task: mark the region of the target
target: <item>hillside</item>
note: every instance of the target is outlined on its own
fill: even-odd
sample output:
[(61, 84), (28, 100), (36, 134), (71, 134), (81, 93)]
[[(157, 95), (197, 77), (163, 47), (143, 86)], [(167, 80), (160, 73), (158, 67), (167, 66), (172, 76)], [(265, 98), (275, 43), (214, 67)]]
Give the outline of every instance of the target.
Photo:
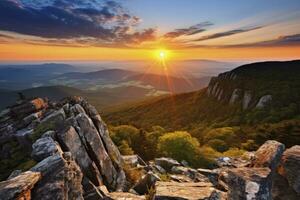
[[(179, 130), (188, 130), (201, 140), (203, 135), (210, 129), (226, 127), (236, 127), (246, 134), (244, 138), (240, 137), (240, 141), (246, 138), (254, 138), (256, 135), (249, 132), (259, 132), (264, 129), (264, 139), (282, 137), (278, 140), (288, 140), (290, 145), (299, 143), (300, 127), (300, 61), (292, 61), (288, 62), (271, 62), (255, 63), (239, 67), (229, 72), (220, 74), (218, 77), (212, 78), (208, 87), (199, 91), (181, 94), (150, 100), (113, 109), (107, 110), (104, 117), (111, 125), (129, 124), (139, 128), (150, 130), (152, 126), (158, 125), (170, 131)], [(284, 135), (278, 134), (282, 128), (281, 133), (290, 135)], [(261, 143), (263, 139), (256, 139)], [(273, 130), (269, 135), (266, 132)]]
[(56, 101), (69, 96), (83, 96), (95, 105), (100, 110), (110, 106), (131, 101), (144, 99), (149, 92), (148, 89), (134, 87), (126, 86), (115, 88), (100, 89), (95, 91), (86, 91), (78, 89), (72, 87), (62, 86), (49, 86), (45, 87), (39, 87), (23, 90), (14, 91), (4, 90), (0, 90), (0, 109), (4, 108), (7, 106), (11, 105), (19, 98), (18, 93), (20, 92), (26, 96), (24, 97), (30, 98), (39, 96), (40, 97), (47, 98), (51, 100), (56, 100)]

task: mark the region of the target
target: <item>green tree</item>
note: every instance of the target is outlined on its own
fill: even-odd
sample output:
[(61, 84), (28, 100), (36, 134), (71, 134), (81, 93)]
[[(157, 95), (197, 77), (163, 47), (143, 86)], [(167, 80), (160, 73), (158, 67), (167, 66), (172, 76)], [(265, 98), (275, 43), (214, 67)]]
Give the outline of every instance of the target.
[(178, 131), (175, 132), (167, 133), (159, 138), (158, 147), (158, 153), (164, 156), (171, 157), (179, 161), (184, 160), (188, 162), (192, 165), (196, 165), (197, 161), (197, 157), (199, 152), (199, 149), (200, 145), (197, 139), (192, 137), (188, 132)]

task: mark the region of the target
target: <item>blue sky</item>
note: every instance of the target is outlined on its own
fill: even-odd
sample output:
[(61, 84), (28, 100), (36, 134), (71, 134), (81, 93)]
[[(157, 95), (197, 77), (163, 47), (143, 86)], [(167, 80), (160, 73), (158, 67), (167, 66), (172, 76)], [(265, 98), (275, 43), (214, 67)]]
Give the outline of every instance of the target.
[(165, 31), (190, 25), (196, 24), (202, 21), (211, 21), (219, 26), (238, 21), (244, 19), (265, 14), (271, 15), (273, 13), (300, 11), (300, 0), (127, 0), (129, 1), (124, 1), (129, 10), (143, 19), (142, 27), (159, 27)]

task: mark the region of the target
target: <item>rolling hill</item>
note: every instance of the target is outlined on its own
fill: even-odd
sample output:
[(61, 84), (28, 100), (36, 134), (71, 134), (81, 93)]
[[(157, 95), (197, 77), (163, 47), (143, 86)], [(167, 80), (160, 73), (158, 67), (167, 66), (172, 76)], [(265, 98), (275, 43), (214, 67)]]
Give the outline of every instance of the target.
[(291, 61), (287, 62), (269, 62), (255, 63), (241, 66), (231, 71), (223, 73), (216, 77), (212, 78), (208, 87), (195, 92), (173, 95), (161, 98), (157, 98), (134, 104), (108, 109), (105, 116), (106, 120), (114, 125), (123, 124), (132, 124), (138, 127), (149, 128), (155, 125), (159, 125), (169, 129), (186, 129), (190, 130), (200, 125), (217, 126), (232, 126), (244, 124), (275, 123), (280, 121), (299, 117), (300, 111), (300, 61)]

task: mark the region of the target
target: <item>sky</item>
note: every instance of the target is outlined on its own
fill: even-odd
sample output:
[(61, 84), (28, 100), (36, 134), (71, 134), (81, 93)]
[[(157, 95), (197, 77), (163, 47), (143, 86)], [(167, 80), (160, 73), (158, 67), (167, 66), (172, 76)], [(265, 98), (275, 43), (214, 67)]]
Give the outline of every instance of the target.
[(158, 52), (163, 50), (168, 53), (168, 59), (176, 60), (197, 59), (230, 60), (287, 60), (300, 58), (300, 0), (253, 0), (249, 1), (233, 0), (133, 0), (0, 0), (0, 60), (3, 61), (84, 60), (144, 60), (155, 59)]

